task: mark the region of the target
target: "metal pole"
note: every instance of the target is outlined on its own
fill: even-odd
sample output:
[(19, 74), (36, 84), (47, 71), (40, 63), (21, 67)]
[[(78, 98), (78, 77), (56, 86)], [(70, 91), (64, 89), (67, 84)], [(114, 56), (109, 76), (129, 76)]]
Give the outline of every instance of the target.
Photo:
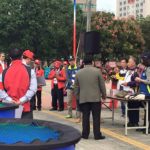
[(148, 107), (148, 101), (146, 101), (146, 134), (148, 134), (149, 121), (148, 120), (148, 115), (149, 107), (148, 109), (149, 105)]
[(75, 56), (76, 58), (76, 0), (74, 0), (74, 14), (73, 27), (73, 55), (76, 60)]
[[(125, 135), (127, 135), (128, 127), (127, 123), (128, 121), (128, 102), (125, 102)], [(130, 111), (130, 110), (129, 109), (129, 111)]]
[(91, 31), (91, 6), (92, 0), (88, 0), (86, 1), (87, 9), (87, 26), (86, 31), (88, 31), (86, 32)]

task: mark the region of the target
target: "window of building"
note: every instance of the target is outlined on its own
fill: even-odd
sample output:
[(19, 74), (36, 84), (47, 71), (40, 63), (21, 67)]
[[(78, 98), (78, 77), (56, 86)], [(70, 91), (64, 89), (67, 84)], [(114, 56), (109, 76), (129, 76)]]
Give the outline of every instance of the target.
[(91, 4), (91, 8), (96, 8), (96, 5), (95, 4)]
[(136, 18), (139, 18), (139, 15), (136, 15)]
[(125, 16), (126, 16), (126, 13), (122, 14)]
[(124, 7), (124, 10), (126, 10), (126, 7)]
[(143, 6), (143, 3), (140, 3), (141, 6)]
[(86, 5), (82, 3), (80, 3), (79, 6), (81, 9), (85, 9), (86, 7)]
[(141, 13), (140, 15), (141, 19), (143, 16)]
[(122, 5), (122, 2), (120, 2), (120, 5)]
[(140, 12), (143, 12), (143, 9), (140, 9)]
[(120, 17), (122, 17), (122, 14), (120, 14)]
[(139, 4), (136, 4), (136, 7), (139, 7)]
[(122, 11), (122, 8), (120, 8), (120, 11)]
[(124, 1), (124, 6), (126, 3), (126, 1)]

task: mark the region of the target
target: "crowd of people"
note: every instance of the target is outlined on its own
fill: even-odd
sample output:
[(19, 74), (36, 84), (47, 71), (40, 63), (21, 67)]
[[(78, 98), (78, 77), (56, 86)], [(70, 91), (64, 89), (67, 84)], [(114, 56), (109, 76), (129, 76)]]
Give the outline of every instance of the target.
[[(82, 113), (83, 132), (87, 133), (83, 133), (83, 137), (88, 138), (89, 125), (87, 121), (89, 114), (89, 110), (93, 110), (89, 107), (85, 105), (85, 109), (82, 109), (83, 103), (88, 104), (90, 101), (90, 105), (92, 104), (91, 102), (98, 102), (97, 99), (101, 100), (100, 96), (98, 99), (96, 96), (103, 95), (104, 99), (106, 99), (106, 94), (102, 92), (105, 86), (99, 90), (94, 88), (100, 79), (95, 78), (95, 84), (91, 80), (93, 75), (91, 74), (90, 77), (88, 75), (93, 72), (92, 68), (90, 68), (90, 72), (86, 73), (85, 68), (91, 66), (97, 68), (102, 74), (103, 80), (106, 82), (110, 80), (112, 81), (112, 88), (116, 87), (117, 90), (122, 91), (126, 91), (132, 95), (140, 93), (144, 94), (146, 97), (146, 99), (150, 99), (150, 85), (149, 87), (150, 81), (150, 53), (143, 53), (141, 56), (141, 61), (138, 65), (135, 57), (131, 56), (127, 59), (128, 58), (120, 58), (120, 60), (111, 66), (108, 62), (103, 66), (99, 59), (94, 60), (93, 57), (90, 65), (86, 65), (86, 58), (84, 61), (84, 68), (82, 63), (82, 65), (76, 66), (74, 59), (70, 59), (66, 64), (66, 61), (60, 63), (58, 69), (57, 66), (54, 62), (54, 69), (57, 73), (57, 71), (62, 69), (66, 72), (66, 76), (60, 73), (61, 79), (56, 76), (51, 77), (52, 72), (50, 72), (49, 79), (53, 80), (58, 82), (52, 82), (52, 87), (54, 86), (59, 89), (59, 82), (62, 84), (63, 81), (62, 91), (67, 88), (68, 109), (68, 113), (66, 118), (72, 118), (72, 104), (73, 96), (76, 96), (77, 109), (76, 111), (78, 115), (77, 118), (79, 118), (77, 122), (81, 122), (81, 115)], [(128, 120), (129, 118), (128, 126), (132, 127), (133, 126), (139, 126), (139, 110), (133, 110), (128, 112)], [(127, 106), (131, 109), (143, 107), (143, 103), (139, 101), (129, 101)], [(125, 106), (123, 102), (121, 102), (121, 116), (124, 117), (125, 115)], [(84, 74), (79, 84), (78, 74), (80, 74), (83, 70)], [(51, 110), (57, 110), (57, 108), (53, 106)], [(145, 131), (145, 129), (139, 129), (136, 131)], [(98, 85), (100, 88), (103, 82), (102, 81)], [(95, 125), (99, 124), (99, 121), (95, 121)], [(97, 90), (101, 92), (101, 94), (97, 93), (96, 94)], [(150, 111), (149, 112), (149, 122), (150, 120)], [(144, 119), (144, 126), (145, 124), (145, 117)], [(95, 107), (94, 109), (99, 112)], [(85, 85), (86, 86), (82, 86), (82, 84)], [(86, 117), (83, 115), (86, 114)], [(83, 101), (82, 103), (82, 99), (84, 99)], [(98, 105), (100, 109), (100, 105)], [(150, 133), (150, 126), (149, 131)], [(92, 95), (92, 97), (89, 96)], [(150, 105), (150, 101), (149, 104)]]
[[(146, 99), (150, 99), (150, 53), (143, 53), (141, 56), (141, 63), (137, 65), (136, 57), (130, 56), (129, 59), (124, 58), (120, 58), (120, 62), (116, 62), (112, 66), (108, 64), (110, 63), (102, 64), (99, 59), (94, 60), (92, 56), (88, 56), (84, 58), (83, 62), (78, 64), (73, 56), (68, 58), (70, 59), (64, 61), (58, 60), (53, 61), (50, 71), (47, 73), (46, 78), (51, 81), (51, 86), (52, 106), (49, 111), (64, 111), (64, 95), (67, 95), (67, 114), (65, 117), (68, 119), (73, 117), (72, 104), (74, 97), (76, 98), (76, 121), (79, 122), (82, 120), (82, 138), (87, 139), (89, 135), (90, 131), (90, 112), (92, 112), (93, 120), (93, 130), (95, 139), (103, 139), (105, 138), (100, 131), (101, 102), (101, 100), (105, 101), (106, 97), (106, 91), (105, 82), (112, 80), (112, 85), (116, 86), (117, 90), (121, 91), (122, 90), (129, 92), (130, 94), (141, 93), (145, 95)], [(18, 105), (23, 105), (23, 113), (22, 118), (33, 118), (33, 110), (41, 110), (42, 96), (42, 84), (37, 82), (38, 77), (43, 77), (45, 73), (42, 67), (41, 61), (38, 59), (34, 60), (34, 55), (32, 51), (28, 50), (23, 51), (20, 49), (12, 49), (9, 53), (11, 60), (11, 64), (8, 66), (5, 62), (5, 53), (1, 52), (0, 55), (0, 100), (2, 100), (14, 103)], [(128, 112), (128, 120), (129, 118), (128, 126), (139, 126), (139, 110), (133, 110)], [(128, 108), (133, 108), (143, 107), (143, 103), (139, 101), (128, 101)], [(122, 118), (125, 114), (125, 107), (123, 102), (121, 102)], [(148, 116), (149, 122), (149, 133), (150, 131), (150, 100), (149, 103), (149, 112)], [(138, 130), (139, 131), (143, 131), (146, 129)], [(144, 125), (145, 121), (146, 117), (144, 117)]]

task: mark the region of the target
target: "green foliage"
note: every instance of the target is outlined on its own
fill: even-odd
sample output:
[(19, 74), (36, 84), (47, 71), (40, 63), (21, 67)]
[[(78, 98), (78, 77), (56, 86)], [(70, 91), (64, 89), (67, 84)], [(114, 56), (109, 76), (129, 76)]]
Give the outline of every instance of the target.
[[(37, 57), (55, 57), (64, 56), (72, 53), (72, 48), (73, 14), (73, 3), (69, 0), (11, 0), (13, 1), (7, 0), (0, 0), (0, 50), (8, 51), (10, 48), (17, 47), (24, 49), (30, 49), (34, 51)], [(83, 18), (82, 12), (77, 6), (77, 31), (81, 31), (83, 27), (80, 23)], [(79, 32), (76, 34), (79, 35)]]
[(146, 49), (147, 48), (150, 52), (150, 16), (145, 17), (147, 18), (141, 18), (139, 21), (142, 31), (145, 42)]
[(100, 45), (102, 53), (102, 58), (105, 58), (109, 59), (118, 58), (122, 56), (133, 55), (138, 55), (144, 48), (144, 40), (142, 36), (141, 30), (139, 24), (135, 20), (131, 18), (127, 19), (115, 19), (114, 14), (103, 12), (96, 12), (92, 17), (92, 28), (93, 30), (97, 30), (100, 34)]

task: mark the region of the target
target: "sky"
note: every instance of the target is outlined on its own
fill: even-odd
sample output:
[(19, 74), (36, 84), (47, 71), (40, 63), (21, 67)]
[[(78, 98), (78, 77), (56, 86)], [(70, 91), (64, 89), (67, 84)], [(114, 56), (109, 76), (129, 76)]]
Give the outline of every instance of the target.
[(116, 5), (116, 0), (97, 0), (97, 10), (100, 10), (107, 11), (115, 13)]

